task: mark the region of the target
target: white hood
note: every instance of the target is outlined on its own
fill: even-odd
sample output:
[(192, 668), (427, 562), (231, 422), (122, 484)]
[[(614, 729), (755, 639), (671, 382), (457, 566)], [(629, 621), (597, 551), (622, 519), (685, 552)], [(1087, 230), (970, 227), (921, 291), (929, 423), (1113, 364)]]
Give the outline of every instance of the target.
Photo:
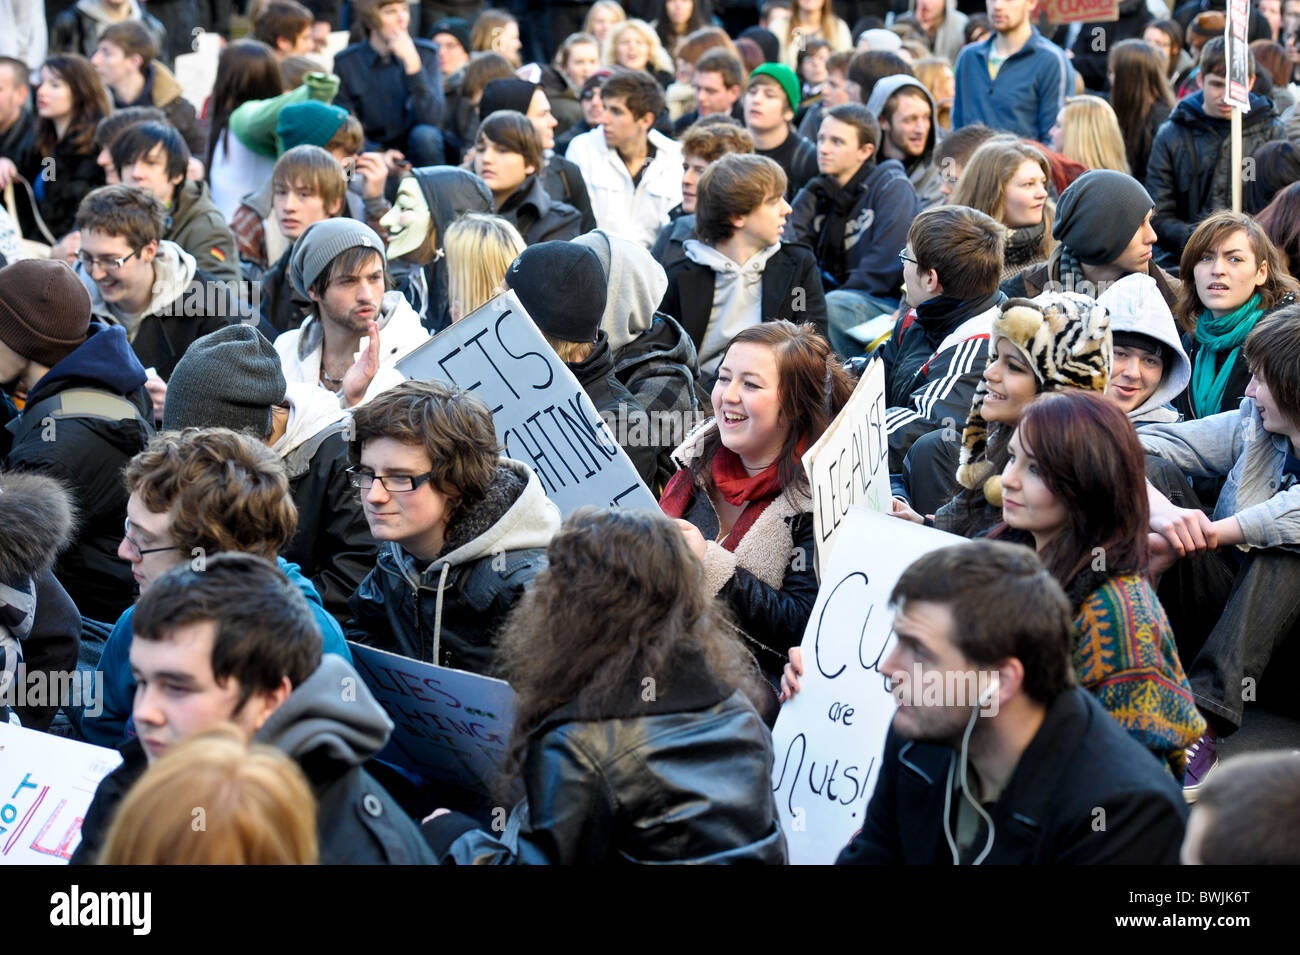
[(1165, 422), (1178, 420), (1178, 414), (1166, 406), (1187, 388), (1191, 375), (1191, 364), (1183, 348), (1173, 316), (1154, 279), (1145, 274), (1133, 273), (1117, 281), (1098, 297), (1097, 301), (1109, 310), (1112, 336), (1117, 333), (1140, 334), (1156, 340), (1166, 347), (1173, 360), (1166, 362), (1161, 383), (1149, 399), (1128, 414), (1135, 423), (1155, 421)]
[(323, 388), (300, 382), (287, 383), (286, 399), (289, 406), (289, 416), (285, 432), (271, 448), (278, 456), (285, 457), (319, 433), (337, 422), (348, 418), (350, 413), (340, 408), (335, 396)]

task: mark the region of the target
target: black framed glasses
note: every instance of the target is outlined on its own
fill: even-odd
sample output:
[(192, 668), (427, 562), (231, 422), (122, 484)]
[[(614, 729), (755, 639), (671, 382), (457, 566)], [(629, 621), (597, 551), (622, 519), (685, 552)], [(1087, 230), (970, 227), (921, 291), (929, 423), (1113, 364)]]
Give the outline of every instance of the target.
[(906, 246), (899, 251), (898, 255), (899, 259), (905, 262), (909, 262), (915, 265), (919, 264), (917, 260), (909, 254)]
[(346, 470), (350, 484), (355, 488), (363, 490), (370, 490), (377, 480), (387, 492), (394, 493), (409, 492), (419, 488), (431, 480), (434, 472), (428, 472), (417, 475), (377, 475), (372, 472), (350, 468)]
[(117, 272), (133, 257), (139, 253), (142, 249), (135, 249), (126, 255), (114, 258), (96, 258), (83, 251), (78, 251), (76, 256), (81, 265), (89, 272), (97, 265), (107, 272)]
[(132, 526), (129, 517), (124, 521), (124, 540), (128, 547), (128, 551), (134, 555), (136, 559), (142, 560), (146, 555), (154, 553), (180, 549), (179, 545), (142, 549), (131, 535)]

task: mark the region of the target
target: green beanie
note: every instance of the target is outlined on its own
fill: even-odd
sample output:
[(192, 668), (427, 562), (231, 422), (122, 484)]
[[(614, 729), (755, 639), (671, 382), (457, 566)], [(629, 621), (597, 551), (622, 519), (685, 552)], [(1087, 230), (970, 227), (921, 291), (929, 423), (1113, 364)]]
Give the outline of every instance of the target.
[(800, 83), (795, 73), (790, 67), (780, 63), (764, 63), (754, 69), (750, 75), (749, 86), (752, 86), (754, 78), (760, 75), (767, 75), (776, 81), (785, 92), (793, 111), (797, 112), (801, 103), (801, 90)]

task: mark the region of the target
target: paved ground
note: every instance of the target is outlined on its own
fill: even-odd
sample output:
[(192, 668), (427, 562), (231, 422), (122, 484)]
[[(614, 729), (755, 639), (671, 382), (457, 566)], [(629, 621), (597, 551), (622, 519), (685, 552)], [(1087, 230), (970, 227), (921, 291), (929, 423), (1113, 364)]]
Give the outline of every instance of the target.
[(1220, 757), (1227, 757), (1241, 753), (1272, 749), (1300, 749), (1300, 720), (1255, 706), (1247, 709), (1241, 730), (1221, 742), (1218, 750)]

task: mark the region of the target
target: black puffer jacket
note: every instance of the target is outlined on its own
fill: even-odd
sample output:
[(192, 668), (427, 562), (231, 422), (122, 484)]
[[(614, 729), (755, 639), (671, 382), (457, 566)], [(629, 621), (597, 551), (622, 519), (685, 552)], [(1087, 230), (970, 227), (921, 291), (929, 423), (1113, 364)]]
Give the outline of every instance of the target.
[[(1176, 260), (1200, 221), (1214, 211), (1231, 207), (1231, 150), (1228, 119), (1209, 118), (1203, 110), (1204, 92), (1197, 92), (1178, 103), (1169, 119), (1160, 129), (1152, 146), (1147, 168), (1147, 189), (1157, 205), (1152, 220), (1161, 248)], [(1271, 102), (1262, 96), (1250, 94), (1251, 109), (1242, 117), (1242, 156), (1248, 158), (1267, 142), (1284, 138), (1285, 130)]]
[(513, 194), (497, 209), (497, 215), (511, 222), (519, 231), (528, 246), (545, 241), (566, 241), (580, 235), (580, 213), (573, 206), (550, 196), (537, 176), (529, 176)]
[(531, 734), (523, 768), (525, 799), (515, 808), (501, 836), (485, 831), (465, 815), (445, 815), (423, 825), (424, 834), (445, 864), (593, 864), (738, 863), (785, 864), (787, 853), (770, 783), (773, 760), (771, 735), (742, 693), (716, 683), (697, 655), (682, 653), (662, 683), (668, 690), (646, 702), (640, 673), (631, 675), (626, 691), (613, 695), (620, 707), (598, 715), (583, 713), (573, 702), (557, 709)]
[(505, 618), (538, 572), (546, 566), (545, 548), (560, 526), (559, 510), (546, 498), (536, 473), (519, 462), (502, 459), (495, 479), (483, 499), (454, 518), (447, 529), (444, 551), (423, 570), (399, 545), (390, 542), (380, 547), (378, 562), (349, 601), (353, 618), (345, 629), (349, 640), (439, 665), (481, 673), (492, 671), (494, 639)]

